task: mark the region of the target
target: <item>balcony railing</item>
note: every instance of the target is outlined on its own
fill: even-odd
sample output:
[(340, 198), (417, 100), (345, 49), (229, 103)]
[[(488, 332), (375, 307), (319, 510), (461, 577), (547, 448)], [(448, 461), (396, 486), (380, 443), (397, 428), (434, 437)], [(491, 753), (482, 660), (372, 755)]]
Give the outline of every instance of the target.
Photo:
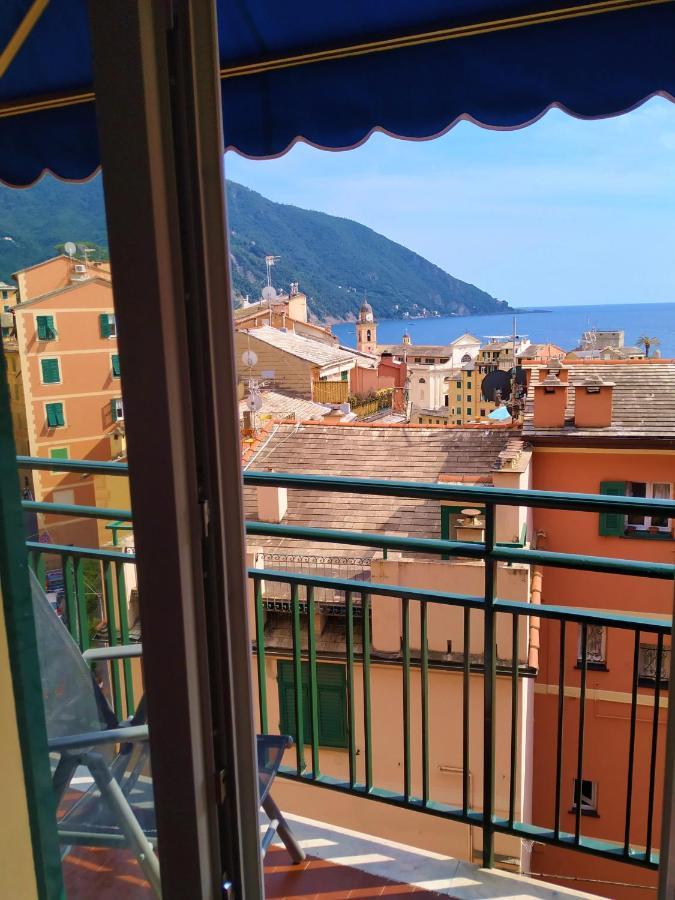
[[(670, 564), (556, 552), (496, 543), (496, 508), (502, 505), (595, 513), (639, 513), (675, 517), (675, 502), (496, 488), (255, 472), (245, 472), (244, 484), (465, 503), (485, 509), (485, 539), (476, 543), (247, 521), (248, 538), (265, 537), (374, 548), (443, 559), (483, 561), (484, 589), (482, 596), (415, 588), (284, 567), (249, 568), (255, 612), (255, 642), (260, 728), (270, 730), (265, 619), (265, 585), (283, 586), (288, 595), (293, 706), (292, 725), (296, 746), (294, 765), (283, 769), (284, 777), (476, 827), (483, 832), (483, 865), (493, 866), (495, 834), (503, 834), (656, 869), (660, 858), (655, 843), (659, 718), (670, 651), (671, 620), (567, 606), (539, 605), (497, 597), (498, 564), (522, 564), (672, 581), (675, 567)], [(596, 629), (615, 635), (630, 662), (629, 736), (626, 748), (614, 747), (612, 752), (625, 754), (625, 798), (621, 839), (599, 839), (583, 833), (586, 722), (589, 666), (597, 662)], [(551, 624), (551, 646), (557, 654), (557, 707), (555, 740), (556, 776), (551, 787), (552, 822), (540, 824), (519, 820), (517, 798), (519, 681), (536, 675), (523, 659), (521, 622), (534, 615)], [(57, 558), (63, 562), (66, 623), (83, 648), (91, 641), (83, 583), (83, 560), (98, 560), (103, 609), (110, 644), (129, 642), (129, 632), (124, 613), (126, 592), (123, 571), (136, 557), (120, 552), (29, 542), (31, 566), (46, 579), (46, 560)], [(317, 595), (325, 591), (343, 597), (347, 711), (346, 770), (342, 777), (323, 775), (317, 685)], [(382, 785), (373, 748), (373, 610), (393, 600), (400, 604), (401, 650), (386, 662), (400, 668), (403, 760), (400, 791)], [(443, 667), (455, 671), (462, 679), (461, 704), (446, 714), (462, 727), (461, 803), (453, 806), (433, 795), (430, 778), (429, 676)], [(495, 802), (496, 733), (498, 686), (509, 684), (508, 734), (500, 734), (500, 745), (508, 741), (508, 802), (501, 812)], [(429, 652), (430, 619), (437, 610), (457, 609), (461, 621), (462, 653), (439, 657)], [(469, 713), (476, 674), (482, 679), (482, 803), (472, 803), (469, 759), (473, 742)], [(636, 753), (637, 712), (649, 708), (651, 738), (648, 756), (647, 812), (636, 821), (634, 795), (635, 774), (646, 761)], [(20, 457), (19, 467), (125, 475), (126, 467), (120, 464), (41, 460)], [(23, 506), (35, 512), (128, 521), (132, 512), (27, 502)], [(569, 741), (575, 741), (573, 830), (562, 829), (564, 749)], [(123, 683), (127, 710), (134, 706), (131, 673), (110, 671), (110, 691), (121, 710)], [(579, 698), (576, 728), (570, 730), (565, 701), (571, 671), (575, 672), (574, 696)], [(510, 623), (510, 651), (498, 659), (496, 633), (503, 619)], [(639, 693), (646, 671), (645, 640), (651, 649), (652, 691)], [(470, 653), (471, 636), (477, 627), (482, 631), (482, 652)], [(303, 669), (307, 674), (308, 704), (303, 695)], [(364, 752), (357, 755), (357, 732)]]

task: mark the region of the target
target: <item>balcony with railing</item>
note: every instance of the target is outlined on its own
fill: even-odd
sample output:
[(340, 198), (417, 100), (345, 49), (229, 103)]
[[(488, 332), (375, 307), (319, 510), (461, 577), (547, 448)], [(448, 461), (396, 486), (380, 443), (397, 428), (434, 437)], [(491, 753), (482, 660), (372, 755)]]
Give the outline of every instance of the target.
[[(533, 844), (550, 845), (649, 870), (658, 869), (671, 620), (648, 614), (627, 614), (575, 605), (549, 605), (501, 596), (505, 585), (520, 573), (560, 568), (672, 583), (674, 567), (664, 563), (568, 554), (495, 541), (499, 509), (518, 507), (584, 511), (589, 515), (610, 512), (675, 515), (673, 502), (456, 485), (368, 480), (246, 471), (245, 485), (394, 497), (442, 500), (485, 510), (482, 542), (415, 538), (264, 522), (247, 522), (249, 548), (263, 537), (330, 547), (324, 556), (266, 550), (249, 552), (252, 670), (257, 696), (257, 723), (260, 733), (290, 733), (294, 740), (281, 769), (280, 803), (292, 819), (311, 860), (300, 867), (292, 866), (284, 851), (273, 845), (265, 861), (268, 897), (313, 895), (344, 889), (339, 896), (436, 892), (453, 897), (476, 896), (516, 896), (515, 877), (529, 896), (553, 896), (546, 884), (527, 881)], [(29, 562), (80, 648), (128, 646), (141, 638), (134, 552), (28, 541)], [(621, 757), (623, 777), (614, 787), (622, 814), (611, 823), (588, 816), (594, 801), (585, 763), (591, 705), (598, 695), (588, 680), (609, 642), (623, 657), (628, 728), (626, 746), (611, 748)], [(549, 736), (556, 770), (546, 801), (551, 814), (537, 822), (532, 813), (533, 705), (539, 671), (538, 631), (548, 630), (546, 681), (556, 698), (555, 725)], [(65, 858), (66, 881), (113, 877), (119, 896), (150, 895), (131, 859), (110, 866), (99, 848), (79, 848)], [(133, 658), (97, 664), (96, 675), (120, 719), (132, 714), (143, 692), (141, 665)], [(407, 585), (389, 578), (387, 563), (409, 558), (442, 567), (443, 590)], [(24, 509), (40, 515), (88, 517), (119, 523), (132, 523), (132, 511), (23, 501)], [(126, 476), (125, 464), (58, 461), (59, 471)], [(456, 590), (464, 566), (479, 574), (481, 591)], [(19, 458), (21, 469), (54, 469), (55, 461)], [(598, 895), (612, 896), (612, 888), (598, 884)]]

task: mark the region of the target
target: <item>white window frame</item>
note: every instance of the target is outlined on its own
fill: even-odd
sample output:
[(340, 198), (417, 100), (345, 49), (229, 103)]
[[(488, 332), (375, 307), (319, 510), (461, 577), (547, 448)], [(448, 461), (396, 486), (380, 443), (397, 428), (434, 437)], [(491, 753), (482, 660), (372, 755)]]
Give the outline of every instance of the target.
[[(52, 355), (42, 355), (38, 358), (40, 382), (43, 385), (48, 387), (52, 385), (59, 384), (59, 385), (63, 383), (62, 374), (62, 365), (60, 356)], [(44, 361), (48, 361), (50, 360), (56, 360), (58, 365), (59, 380), (55, 382), (48, 382), (44, 381), (42, 365)]]
[[(666, 482), (640, 482), (626, 481), (626, 492), (627, 496), (634, 496), (631, 492), (632, 484), (645, 484), (645, 499), (672, 499), (673, 494), (672, 483)], [(631, 515), (626, 515), (624, 519), (624, 525), (626, 530), (628, 529), (643, 532), (648, 532), (652, 528), (656, 528), (659, 533), (671, 533), (672, 529), (672, 521), (669, 517), (664, 525), (653, 524), (652, 519), (657, 518), (650, 515), (645, 515), (643, 524), (637, 524), (629, 521)], [(668, 498), (658, 497), (654, 498), (654, 490), (656, 486), (667, 486), (669, 494)]]
[[(598, 786), (597, 782), (584, 778), (582, 781), (582, 790), (580, 796), (580, 805), (582, 813), (593, 813), (597, 814), (598, 802)], [(576, 794), (577, 780), (575, 777), (573, 780), (572, 805), (572, 810), (576, 811), (577, 807), (576, 800)], [(591, 793), (584, 795), (583, 789), (584, 783), (591, 785)]]
[[(45, 312), (33, 313), (33, 323), (36, 343), (45, 344), (59, 340), (59, 335), (58, 320), (56, 314), (52, 312)], [(41, 339), (38, 335), (38, 317), (52, 317), (55, 337), (50, 339)]]
[(103, 314), (106, 315), (108, 320), (108, 325), (110, 332), (107, 336), (107, 339), (117, 339), (116, 322), (115, 312)]
[(124, 421), (124, 413), (123, 398), (113, 398), (112, 401), (115, 405), (115, 417), (114, 421)]

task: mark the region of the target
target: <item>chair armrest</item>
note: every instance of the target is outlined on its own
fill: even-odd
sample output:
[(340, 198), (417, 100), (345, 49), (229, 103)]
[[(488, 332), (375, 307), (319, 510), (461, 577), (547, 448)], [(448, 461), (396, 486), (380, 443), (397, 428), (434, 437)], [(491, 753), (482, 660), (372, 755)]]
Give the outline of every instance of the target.
[(48, 741), (48, 751), (60, 751), (81, 749), (93, 746), (110, 744), (145, 741), (149, 740), (148, 725), (124, 727), (61, 737), (53, 738)]
[(84, 651), (82, 655), (85, 661), (90, 662), (101, 660), (121, 659), (139, 657), (142, 655), (142, 644), (123, 645), (97, 648), (92, 648)]

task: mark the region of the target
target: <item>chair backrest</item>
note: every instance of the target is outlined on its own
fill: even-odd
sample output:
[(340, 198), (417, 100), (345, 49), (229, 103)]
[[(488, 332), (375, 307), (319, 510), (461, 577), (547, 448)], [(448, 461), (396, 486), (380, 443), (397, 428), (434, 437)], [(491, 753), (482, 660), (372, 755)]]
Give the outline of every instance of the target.
[(110, 727), (111, 714), (89, 667), (66, 627), (52, 607), (43, 589), (32, 571), (30, 575), (33, 608), (45, 715), (48, 738), (94, 732)]

